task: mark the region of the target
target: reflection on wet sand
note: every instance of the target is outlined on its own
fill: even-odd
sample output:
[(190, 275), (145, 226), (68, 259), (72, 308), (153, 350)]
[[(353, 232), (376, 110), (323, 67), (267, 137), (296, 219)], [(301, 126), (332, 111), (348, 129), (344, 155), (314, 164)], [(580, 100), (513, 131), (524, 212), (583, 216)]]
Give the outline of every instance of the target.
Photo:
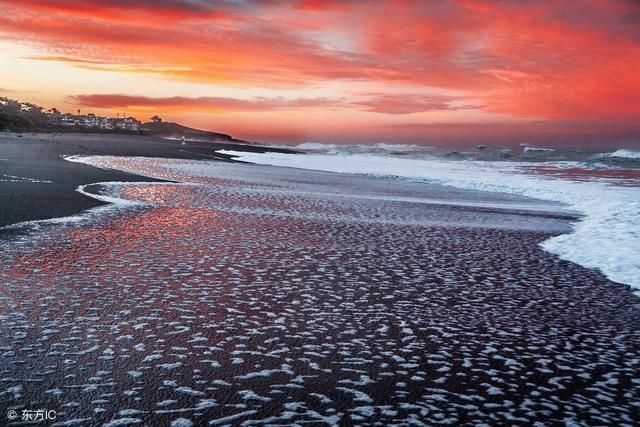
[[(195, 423), (252, 425), (306, 423), (329, 424), (514, 424), (582, 422), (593, 424), (631, 424), (637, 417), (640, 360), (630, 356), (640, 351), (640, 308), (636, 297), (625, 287), (609, 282), (601, 275), (544, 253), (536, 244), (566, 228), (566, 220), (536, 212), (504, 212), (388, 200), (339, 197), (290, 190), (302, 177), (282, 169), (283, 180), (262, 185), (231, 166), (222, 166), (218, 177), (189, 176), (137, 159), (117, 159), (119, 167), (199, 185), (163, 184), (127, 185), (110, 188), (124, 198), (148, 203), (143, 209), (105, 216), (89, 224), (73, 224), (41, 230), (29, 239), (7, 243), (0, 254), (0, 343), (2, 354), (1, 409), (39, 407), (57, 410), (59, 422), (168, 424), (182, 417)], [(370, 192), (381, 181), (358, 179), (358, 193)]]

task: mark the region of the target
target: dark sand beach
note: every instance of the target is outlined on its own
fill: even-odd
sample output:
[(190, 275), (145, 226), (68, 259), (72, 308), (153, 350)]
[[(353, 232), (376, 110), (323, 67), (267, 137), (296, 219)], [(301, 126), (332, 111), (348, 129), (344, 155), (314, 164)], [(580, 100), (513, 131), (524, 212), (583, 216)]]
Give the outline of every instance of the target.
[[(98, 182), (121, 181), (151, 181), (151, 179), (112, 170), (103, 170), (90, 167), (83, 164), (65, 161), (61, 156), (72, 155), (108, 155), (158, 157), (186, 159), (208, 159), (229, 160), (226, 156), (215, 153), (216, 149), (240, 149), (244, 151), (265, 151), (263, 146), (191, 141), (184, 147), (179, 141), (150, 137), (113, 134), (83, 134), (73, 133), (25, 134), (0, 133), (0, 210), (0, 228), (19, 222), (46, 219), (73, 215), (104, 203), (80, 194), (75, 191), (78, 186)], [(13, 234), (12, 230), (0, 230), (0, 238)], [(268, 149), (275, 151), (288, 151), (286, 150)]]
[(628, 287), (609, 281), (599, 273), (560, 259), (537, 246), (547, 238), (570, 230), (571, 218), (551, 204), (516, 196), (460, 190), (428, 184), (223, 162), (114, 158), (93, 159), (95, 165), (175, 182), (114, 185), (94, 189), (144, 206), (114, 209), (82, 223), (51, 226), (29, 237), (3, 242), (0, 252), (0, 347), (1, 353), (0, 406), (3, 411), (37, 407), (56, 409), (59, 425), (501, 425), (636, 425), (640, 420), (640, 302)]

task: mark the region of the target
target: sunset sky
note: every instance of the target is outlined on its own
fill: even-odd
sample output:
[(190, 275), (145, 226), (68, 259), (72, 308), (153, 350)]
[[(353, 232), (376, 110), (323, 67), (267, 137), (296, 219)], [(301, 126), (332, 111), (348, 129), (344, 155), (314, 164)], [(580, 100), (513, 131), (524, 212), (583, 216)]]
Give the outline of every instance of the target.
[(270, 142), (293, 143), (308, 141), (339, 142), (484, 143), (514, 143), (640, 146), (640, 2), (635, 0), (517, 1), (385, 1), (113, 0), (102, 2), (75, 0), (0, 0), (0, 95), (34, 102), (47, 108), (110, 115), (122, 111), (146, 121), (153, 114), (191, 126), (229, 133), (240, 138)]

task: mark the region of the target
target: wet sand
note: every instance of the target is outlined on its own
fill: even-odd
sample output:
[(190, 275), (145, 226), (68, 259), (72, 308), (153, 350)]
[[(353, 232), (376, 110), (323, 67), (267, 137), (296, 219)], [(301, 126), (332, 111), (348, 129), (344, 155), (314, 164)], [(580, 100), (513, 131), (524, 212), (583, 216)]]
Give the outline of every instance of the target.
[[(150, 179), (115, 171), (106, 171), (63, 160), (63, 155), (113, 155), (175, 158), (188, 159), (208, 159), (229, 160), (226, 156), (214, 153), (218, 149), (231, 149), (262, 152), (266, 149), (259, 146), (204, 142), (190, 142), (185, 146), (181, 146), (179, 141), (172, 141), (154, 137), (95, 134), (22, 134), (0, 133), (0, 228), (19, 222), (69, 216), (104, 203), (84, 196), (75, 191), (78, 186), (96, 182), (115, 181), (150, 181)], [(0, 238), (7, 238), (14, 234), (14, 230), (0, 230)]]
[(302, 424), (321, 425), (599, 425), (634, 425), (640, 421), (640, 301), (628, 288), (539, 249), (539, 242), (568, 230), (571, 218), (531, 199), (421, 184), (252, 165), (105, 158), (95, 164), (192, 184), (153, 184), (102, 187), (101, 191), (147, 204), (94, 217), (89, 223), (50, 227), (26, 238), (0, 243), (0, 346), (2, 362), (0, 377), (0, 409), (45, 408), (58, 410), (58, 421), (89, 425), (169, 424), (222, 425)]

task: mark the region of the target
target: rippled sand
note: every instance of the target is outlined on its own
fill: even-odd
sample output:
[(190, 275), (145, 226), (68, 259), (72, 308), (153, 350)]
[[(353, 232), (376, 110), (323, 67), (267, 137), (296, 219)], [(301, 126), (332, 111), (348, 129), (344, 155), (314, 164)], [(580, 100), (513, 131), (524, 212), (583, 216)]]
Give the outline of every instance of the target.
[(144, 204), (101, 214), (82, 223), (43, 228), (0, 247), (0, 401), (2, 409), (45, 408), (58, 410), (58, 422), (167, 425), (177, 420), (182, 425), (336, 424), (423, 425), (445, 424), (528, 425), (536, 421), (545, 424), (632, 425), (640, 420), (640, 301), (628, 288), (606, 280), (602, 275), (561, 260), (539, 249), (538, 242), (568, 229), (568, 218), (549, 207), (527, 199), (460, 191), (414, 183), (243, 165), (136, 159), (98, 158), (93, 163), (192, 184), (145, 184), (111, 185), (92, 189)]

